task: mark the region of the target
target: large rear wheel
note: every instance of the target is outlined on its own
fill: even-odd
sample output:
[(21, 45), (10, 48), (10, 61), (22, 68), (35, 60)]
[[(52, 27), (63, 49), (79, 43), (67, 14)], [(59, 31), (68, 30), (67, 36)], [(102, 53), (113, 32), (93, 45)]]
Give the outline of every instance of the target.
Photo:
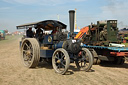
[(27, 38), (22, 41), (21, 50), (21, 57), (24, 65), (29, 68), (33, 68), (37, 66), (39, 62), (40, 58), (40, 49), (38, 41), (34, 38)]

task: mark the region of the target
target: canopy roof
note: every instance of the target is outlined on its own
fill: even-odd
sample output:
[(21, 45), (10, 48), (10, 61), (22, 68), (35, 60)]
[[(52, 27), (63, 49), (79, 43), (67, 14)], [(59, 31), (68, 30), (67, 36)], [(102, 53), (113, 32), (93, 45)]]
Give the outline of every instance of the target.
[(41, 21), (37, 22), (29, 23), (17, 26), (16, 25), (17, 29), (26, 29), (30, 27), (33, 27), (38, 28), (39, 27), (45, 30), (52, 30), (57, 27), (60, 27), (62, 29), (66, 29), (66, 25), (61, 22), (54, 20), (44, 20), (46, 21)]

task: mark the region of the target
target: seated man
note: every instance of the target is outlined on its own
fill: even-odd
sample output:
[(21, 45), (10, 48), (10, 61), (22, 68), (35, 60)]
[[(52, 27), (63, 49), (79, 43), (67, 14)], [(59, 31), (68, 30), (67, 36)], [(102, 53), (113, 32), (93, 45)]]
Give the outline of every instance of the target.
[(43, 30), (41, 28), (37, 28), (36, 33), (36, 35), (35, 35), (37, 39), (39, 39), (40, 42), (43, 38)]
[(34, 31), (33, 33), (31, 26), (26, 32), (26, 36), (29, 38), (33, 38), (34, 36)]
[(57, 30), (59, 29), (57, 26), (56, 28), (54, 28), (51, 34), (54, 34), (59, 31)]

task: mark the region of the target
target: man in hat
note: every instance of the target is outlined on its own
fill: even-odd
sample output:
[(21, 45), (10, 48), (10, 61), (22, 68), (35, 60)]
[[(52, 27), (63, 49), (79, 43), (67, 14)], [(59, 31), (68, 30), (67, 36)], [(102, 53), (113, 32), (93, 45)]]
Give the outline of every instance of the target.
[(33, 33), (31, 26), (26, 32), (26, 36), (29, 38), (33, 38), (34, 36), (34, 31)]
[(43, 38), (43, 33), (44, 35), (42, 28), (40, 27), (36, 27), (36, 32), (35, 37), (41, 42)]

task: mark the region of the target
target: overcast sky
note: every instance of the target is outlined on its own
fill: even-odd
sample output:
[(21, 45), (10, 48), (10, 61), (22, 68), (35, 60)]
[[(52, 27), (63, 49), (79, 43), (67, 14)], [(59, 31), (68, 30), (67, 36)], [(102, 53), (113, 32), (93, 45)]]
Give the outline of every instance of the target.
[[(60, 21), (61, 21), (67, 25), (69, 26), (69, 17), (68, 11), (76, 8), (77, 10), (77, 26), (79, 26), (81, 28), (90, 24), (91, 22), (96, 23), (96, 21), (102, 20), (117, 19), (118, 21), (118, 27), (122, 28), (127, 26), (128, 24), (128, 17), (127, 19), (128, 11), (128, 0), (0, 0), (0, 29), (6, 29), (12, 32), (12, 31), (16, 31), (16, 26), (21, 24), (33, 22), (46, 20), (49, 19), (57, 20), (57, 15), (61, 16), (60, 17)], [(67, 29), (69, 29), (68, 27)]]

